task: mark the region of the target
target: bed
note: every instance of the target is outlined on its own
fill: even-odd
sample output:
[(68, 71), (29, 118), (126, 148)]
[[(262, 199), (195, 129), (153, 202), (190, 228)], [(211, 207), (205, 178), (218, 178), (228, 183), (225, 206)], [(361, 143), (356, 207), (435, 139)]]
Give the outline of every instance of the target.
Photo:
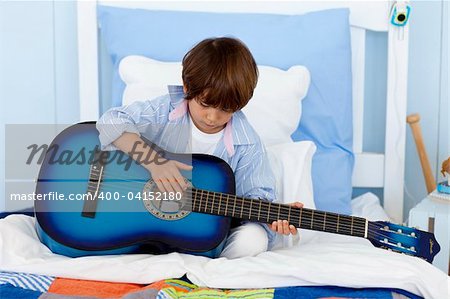
[[(368, 2), (236, 2), (152, 2), (78, 1), (78, 46), (80, 107), (80, 121), (96, 120), (105, 109), (160, 91), (161, 83), (150, 91), (142, 88), (132, 75), (145, 64), (144, 58), (156, 59), (159, 72), (173, 67), (167, 64), (179, 62), (182, 54), (196, 41), (209, 36), (232, 35), (240, 38), (248, 45), (259, 65), (287, 72), (295, 65), (305, 66), (308, 70), (301, 100), (292, 102), (302, 112), (292, 114), (268, 101), (269, 113), (275, 111), (283, 115), (269, 114), (282, 132), (275, 136), (268, 134), (266, 143), (273, 167), (281, 179), (277, 183), (281, 200), (301, 197), (307, 207), (364, 217), (370, 220), (386, 220), (403, 223), (403, 191), (408, 45), (408, 26), (390, 25), (392, 11), (405, 9), (404, 3), (384, 1)], [(35, 229), (35, 218), (19, 214), (0, 219), (0, 292), (4, 298), (33, 298), (59, 296), (178, 298), (182, 296), (196, 298), (319, 298), (333, 297), (350, 298), (444, 298), (448, 297), (449, 280), (447, 275), (423, 260), (375, 248), (367, 240), (305, 230), (301, 230), (301, 239), (284, 238), (277, 249), (256, 256), (234, 260), (208, 258), (176, 253), (161, 256), (145, 254), (69, 258), (54, 254), (40, 242)], [(388, 44), (385, 153), (363, 152), (366, 30), (388, 32)], [(373, 194), (365, 194), (352, 200), (352, 190), (356, 187), (383, 188), (383, 207)], [(121, 63), (131, 55), (138, 57), (137, 65)], [(269, 132), (263, 123), (254, 122), (262, 134)], [(278, 89), (285, 92), (285, 79), (278, 79)], [(189, 34), (180, 34), (180, 29), (189, 30)], [(276, 156), (280, 152), (286, 153), (282, 158)], [(294, 177), (297, 184), (288, 184)], [(273, 140), (282, 135), (284, 140)], [(256, 106), (254, 114), (261, 113)]]

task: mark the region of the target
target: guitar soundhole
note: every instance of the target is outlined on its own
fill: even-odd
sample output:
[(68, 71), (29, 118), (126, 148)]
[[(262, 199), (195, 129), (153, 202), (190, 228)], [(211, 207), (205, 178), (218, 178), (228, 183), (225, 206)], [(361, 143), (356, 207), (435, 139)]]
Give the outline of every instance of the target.
[[(184, 195), (183, 196), (172, 194), (161, 192), (154, 181), (151, 180), (146, 183), (142, 192), (143, 202), (145, 207), (151, 214), (160, 219), (167, 220), (178, 220), (183, 218), (189, 215), (191, 208), (187, 205), (190, 201), (186, 199)], [(189, 187), (193, 186), (188, 182), (190, 186)]]

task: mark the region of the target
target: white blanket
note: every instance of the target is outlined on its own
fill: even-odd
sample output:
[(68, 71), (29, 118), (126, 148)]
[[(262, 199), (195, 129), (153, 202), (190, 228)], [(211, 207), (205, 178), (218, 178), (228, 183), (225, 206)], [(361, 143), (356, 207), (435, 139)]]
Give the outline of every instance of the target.
[[(421, 259), (374, 248), (367, 240), (309, 231), (301, 231), (301, 243), (293, 248), (282, 249), (263, 253), (256, 257), (228, 260), (224, 258), (212, 259), (175, 253), (157, 256), (149, 255), (128, 255), (70, 258), (51, 253), (48, 248), (41, 244), (34, 229), (34, 218), (22, 215), (12, 215), (0, 221), (0, 270), (43, 274), (61, 277), (118, 282), (143, 283), (150, 283), (161, 279), (179, 277), (186, 274), (191, 281), (198, 285), (216, 288), (257, 288), (314, 285), (332, 285), (357, 288), (374, 287), (399, 288), (427, 298), (449, 298), (450, 279), (446, 274)], [(370, 219), (382, 219), (383, 215), (382, 209), (376, 203), (377, 199), (370, 195), (353, 202), (353, 210), (363, 214)]]

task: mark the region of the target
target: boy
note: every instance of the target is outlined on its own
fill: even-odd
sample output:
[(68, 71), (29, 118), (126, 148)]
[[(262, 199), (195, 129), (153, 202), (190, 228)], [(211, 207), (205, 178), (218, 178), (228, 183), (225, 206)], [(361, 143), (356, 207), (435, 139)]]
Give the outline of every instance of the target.
[[(98, 120), (97, 125), (103, 150), (120, 150), (131, 155), (134, 160), (138, 159), (134, 152), (148, 153), (151, 148), (143, 146), (141, 135), (169, 152), (194, 152), (215, 155), (228, 163), (236, 176), (236, 195), (250, 198), (261, 198), (271, 201), (275, 198), (275, 182), (262, 144), (259, 137), (240, 110), (247, 104), (257, 83), (258, 71), (253, 57), (245, 45), (237, 39), (224, 37), (206, 39), (199, 43), (184, 56), (182, 63), (183, 69), (182, 74), (183, 86), (169, 86), (169, 94), (150, 101), (136, 102), (128, 106), (110, 109)], [(274, 246), (274, 233), (297, 235), (297, 229), (286, 221), (278, 220), (269, 226), (255, 223), (245, 223), (231, 231), (221, 255), (228, 258), (236, 258), (246, 256), (254, 256)], [(148, 163), (143, 165), (151, 174), (160, 191), (182, 192), (188, 187), (179, 170), (191, 170), (192, 166), (173, 160), (166, 160), (165, 163)], [(157, 152), (150, 152), (152, 162)], [(302, 203), (294, 203), (293, 206), (302, 207)]]

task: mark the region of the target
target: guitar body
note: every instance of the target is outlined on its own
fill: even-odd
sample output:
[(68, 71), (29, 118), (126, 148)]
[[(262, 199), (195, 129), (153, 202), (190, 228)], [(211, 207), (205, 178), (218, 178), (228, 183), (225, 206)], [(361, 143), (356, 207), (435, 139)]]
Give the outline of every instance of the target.
[[(101, 184), (92, 179), (92, 164), (88, 157), (100, 146), (97, 130), (94, 123), (72, 125), (55, 138), (50, 147), (57, 145), (57, 150), (48, 150), (42, 163), (35, 193), (42, 196), (47, 195), (47, 199), (35, 201), (38, 234), (42, 242), (56, 253), (69, 256), (76, 256), (146, 252), (162, 253), (176, 251), (213, 257), (219, 255), (229, 230), (231, 218), (227, 217), (187, 211), (180, 212), (176, 207), (177, 200), (145, 200), (141, 193), (152, 181), (150, 173), (143, 167), (134, 162), (125, 164), (117, 155), (102, 167)], [(233, 172), (227, 163), (214, 156), (199, 154), (179, 154), (167, 153), (166, 158), (193, 165), (192, 171), (182, 173), (194, 187), (211, 191), (235, 194), (235, 182)], [(86, 214), (86, 204), (92, 204), (94, 200), (80, 199), (93, 187), (98, 194), (95, 203)], [(63, 196), (66, 200), (54, 200)]]

